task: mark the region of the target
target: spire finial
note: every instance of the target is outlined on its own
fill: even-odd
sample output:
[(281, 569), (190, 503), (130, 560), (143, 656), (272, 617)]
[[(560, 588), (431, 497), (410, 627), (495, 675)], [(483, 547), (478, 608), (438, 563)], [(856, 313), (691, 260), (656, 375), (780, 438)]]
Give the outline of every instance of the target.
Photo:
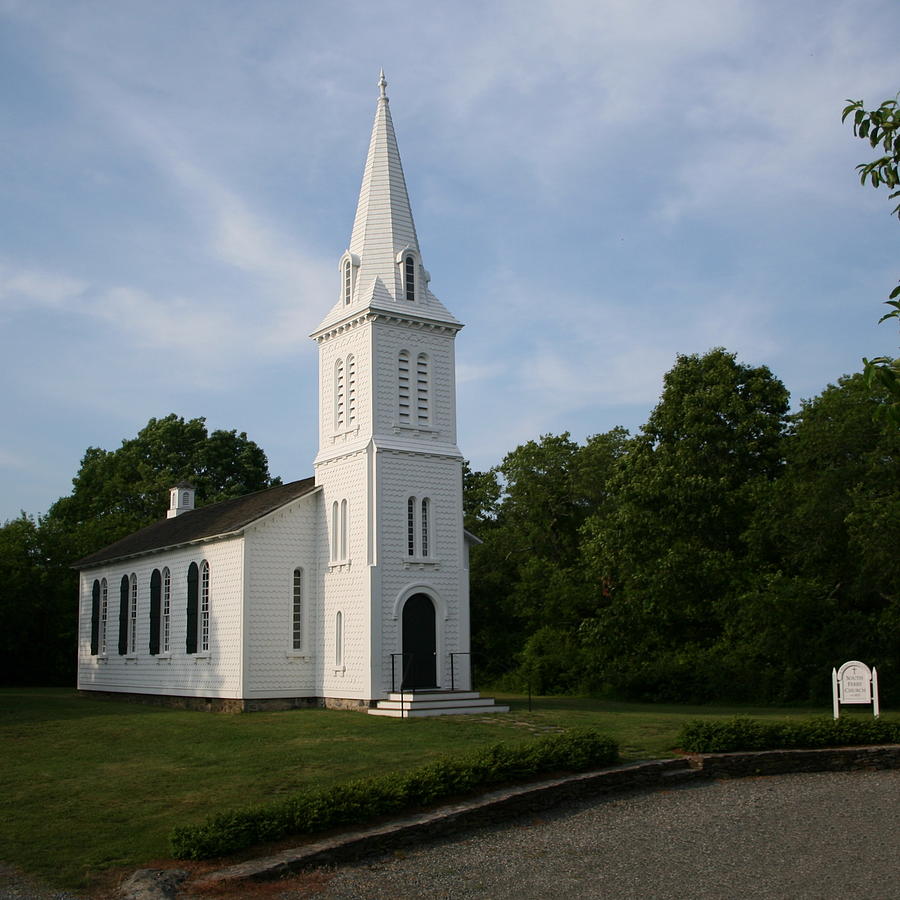
[(380, 99), (388, 100), (386, 92), (387, 82), (382, 68), (380, 72), (380, 78), (378, 83), (380, 90)]

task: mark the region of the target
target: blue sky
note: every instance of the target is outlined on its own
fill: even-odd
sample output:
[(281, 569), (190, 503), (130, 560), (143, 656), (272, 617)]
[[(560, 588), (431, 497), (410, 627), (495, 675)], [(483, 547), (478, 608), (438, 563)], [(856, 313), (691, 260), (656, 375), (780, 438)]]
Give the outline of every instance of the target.
[(307, 336), (338, 297), (337, 264), (349, 236), (383, 66), (423, 255), (434, 292), (466, 326), (457, 340), (459, 445), (477, 469), (494, 465), (515, 445), (544, 433), (568, 431), (578, 440), (621, 424), (634, 430), (645, 420), (677, 355), (724, 346), (745, 362), (770, 365), (799, 403), (873, 355), (896, 352), (896, 328), (875, 325), (896, 279), (898, 227), (885, 193), (859, 187), (853, 167), (874, 154), (839, 121), (845, 97), (876, 104), (900, 90), (897, 0), (773, 0), (398, 2), (0, 0), (0, 198), (0, 323), (3, 428), (0, 432), (0, 522), (23, 510), (37, 515), (66, 492), (88, 445), (114, 449), (156, 415), (206, 416), (209, 427), (244, 430), (268, 452), (271, 471), (287, 480), (311, 474), (316, 445), (316, 350)]

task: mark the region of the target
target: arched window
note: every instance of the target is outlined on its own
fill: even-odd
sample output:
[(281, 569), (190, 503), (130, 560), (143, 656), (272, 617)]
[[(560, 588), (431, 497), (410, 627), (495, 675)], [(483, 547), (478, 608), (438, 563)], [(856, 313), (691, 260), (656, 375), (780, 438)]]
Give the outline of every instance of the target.
[(339, 506), (337, 500), (332, 503), (331, 528), (331, 561), (336, 562), (339, 558)]
[(344, 304), (349, 306), (352, 296), (352, 265), (351, 260), (347, 259), (344, 264), (343, 278)]
[(404, 262), (405, 284), (405, 292), (406, 300), (410, 302), (415, 302), (415, 258), (411, 255), (407, 255)]
[(419, 501), (414, 497), (409, 497), (407, 501), (407, 556), (412, 557), (429, 557), (431, 548), (431, 503), (430, 498), (423, 498)]
[(100, 583), (100, 607), (99, 630), (99, 655), (107, 655), (107, 627), (109, 610), (108, 605), (108, 584), (106, 578), (103, 578)]
[(100, 584), (99, 580), (95, 580), (92, 585), (91, 602), (91, 620), (90, 651), (91, 655), (97, 655), (99, 651), (99, 631), (100, 609)]
[(302, 568), (295, 568), (293, 572), (292, 620), (292, 649), (296, 651), (302, 649), (303, 643), (303, 607), (302, 584)]
[(171, 596), (171, 580), (170, 571), (167, 567), (162, 570), (162, 598), (160, 639), (162, 653), (170, 653), (170, 647)]
[(137, 613), (137, 603), (138, 587), (136, 574), (132, 573), (130, 580), (130, 598), (129, 611), (128, 634), (128, 650), (129, 654), (134, 655), (136, 651)]
[(151, 573), (150, 586), (150, 630), (149, 651), (150, 655), (157, 655), (160, 650), (161, 601), (162, 589), (162, 578), (160, 570), (156, 569)]
[(348, 558), (348, 535), (349, 531), (348, 512), (348, 502), (345, 498), (341, 503), (340, 522), (340, 560), (345, 562)]
[(417, 358), (416, 373), (416, 392), (417, 424), (422, 425), (427, 425), (430, 419), (429, 402), (429, 360), (426, 354), (420, 353)]
[(130, 588), (130, 581), (127, 575), (123, 575), (120, 584), (119, 626), (118, 645), (117, 649), (120, 656), (124, 656), (128, 651), (129, 598)]
[(199, 637), (199, 645), (202, 652), (209, 651), (210, 613), (210, 573), (209, 564), (204, 560), (201, 569), (201, 585), (200, 608)]
[(348, 355), (346, 362), (346, 421), (348, 426), (354, 426), (356, 419), (356, 370), (355, 359), (353, 355)]
[(338, 611), (335, 618), (335, 666), (343, 666), (343, 629), (342, 612)]
[(430, 553), (429, 535), (430, 501), (428, 498), (423, 498), (421, 502), (421, 557), (428, 557)]
[(398, 419), (401, 424), (408, 424), (410, 421), (410, 355), (408, 351), (404, 350), (399, 353), (398, 360)]
[(334, 420), (336, 429), (344, 427), (345, 421), (345, 371), (343, 359), (338, 359), (335, 364), (334, 389)]
[(196, 563), (192, 562), (188, 568), (187, 579), (186, 635), (186, 652), (191, 655), (197, 652), (199, 598), (199, 569)]

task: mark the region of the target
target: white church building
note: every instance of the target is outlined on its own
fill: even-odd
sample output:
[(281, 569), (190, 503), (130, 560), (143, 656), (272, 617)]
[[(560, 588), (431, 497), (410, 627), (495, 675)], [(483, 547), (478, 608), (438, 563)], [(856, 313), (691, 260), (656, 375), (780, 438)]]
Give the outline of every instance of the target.
[(340, 258), (338, 299), (312, 334), (319, 351), (319, 448), (312, 477), (196, 509), (193, 488), (186, 483), (172, 487), (167, 517), (78, 561), (80, 588), (78, 688), (198, 708), (236, 710), (313, 706), (350, 707), (393, 716), (506, 711), (471, 690), (468, 549), (474, 538), (463, 531), (462, 456), (457, 446), (454, 343), (462, 325), (431, 292), (419, 248), (382, 74), (376, 114), (349, 246)]

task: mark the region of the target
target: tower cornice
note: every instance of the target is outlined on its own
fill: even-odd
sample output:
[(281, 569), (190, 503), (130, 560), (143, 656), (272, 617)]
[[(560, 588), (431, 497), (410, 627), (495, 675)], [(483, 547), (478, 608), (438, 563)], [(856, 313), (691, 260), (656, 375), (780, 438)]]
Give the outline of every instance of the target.
[(407, 312), (397, 309), (380, 309), (370, 308), (352, 313), (343, 318), (318, 329), (309, 336), (319, 343), (325, 341), (369, 323), (377, 322), (405, 327), (418, 330), (449, 335), (454, 335), (464, 327), (462, 323), (444, 321), (411, 311)]

